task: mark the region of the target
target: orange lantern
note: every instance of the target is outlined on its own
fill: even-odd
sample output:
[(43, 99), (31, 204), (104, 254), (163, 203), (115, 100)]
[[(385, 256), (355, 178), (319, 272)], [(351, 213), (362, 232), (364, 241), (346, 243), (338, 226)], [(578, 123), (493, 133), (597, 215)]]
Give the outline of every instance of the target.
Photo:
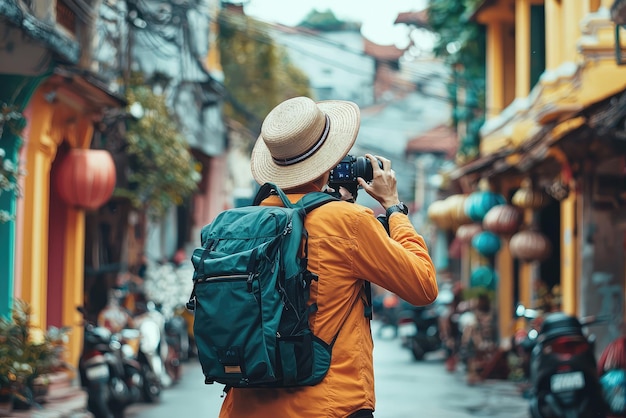
[(79, 149), (71, 149), (65, 157), (60, 161), (55, 177), (55, 184), (57, 192), (68, 205), (92, 210), (100, 207), (111, 197), (116, 183), (116, 172), (114, 162), (110, 153), (105, 150)]
[(442, 229), (449, 229), (451, 226), (451, 220), (448, 215), (447, 206), (444, 200), (438, 200), (430, 204), (427, 211), (428, 216), (431, 221), (438, 227)]
[(456, 194), (448, 197), (444, 200), (450, 220), (452, 228), (450, 229), (455, 229), (460, 226), (467, 224), (472, 223), (472, 220), (465, 214), (464, 207), (465, 201), (467, 198), (467, 196), (462, 194)]
[(523, 220), (521, 211), (517, 207), (506, 204), (496, 205), (489, 210), (484, 217), (482, 223), (484, 229), (500, 235), (508, 235), (517, 232)]

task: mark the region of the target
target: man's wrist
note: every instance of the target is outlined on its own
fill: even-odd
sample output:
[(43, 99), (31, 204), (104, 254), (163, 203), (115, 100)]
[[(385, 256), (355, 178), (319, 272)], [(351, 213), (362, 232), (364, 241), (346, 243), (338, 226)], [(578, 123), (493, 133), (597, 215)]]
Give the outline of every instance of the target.
[(392, 213), (403, 213), (404, 215), (408, 215), (408, 207), (402, 202), (397, 203), (397, 204), (389, 206), (386, 210), (386, 215), (388, 219)]

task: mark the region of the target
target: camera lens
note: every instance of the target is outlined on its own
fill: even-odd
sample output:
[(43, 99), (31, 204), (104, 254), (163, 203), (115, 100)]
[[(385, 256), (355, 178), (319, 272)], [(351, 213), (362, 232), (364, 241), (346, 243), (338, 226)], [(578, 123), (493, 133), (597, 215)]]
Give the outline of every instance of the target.
[[(356, 158), (355, 167), (355, 177), (362, 177), (366, 182), (370, 182), (373, 178), (373, 170), (370, 161), (366, 157), (360, 156)], [(378, 165), (382, 170), (382, 162), (377, 159)]]

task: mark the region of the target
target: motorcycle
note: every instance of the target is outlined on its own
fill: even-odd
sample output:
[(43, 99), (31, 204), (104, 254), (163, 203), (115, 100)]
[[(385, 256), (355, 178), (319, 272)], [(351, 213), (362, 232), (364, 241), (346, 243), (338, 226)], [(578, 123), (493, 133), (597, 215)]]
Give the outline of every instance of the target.
[(152, 301), (146, 302), (137, 302), (137, 310), (138, 314), (133, 318), (133, 324), (139, 332), (140, 337), (138, 347), (134, 352), (134, 356), (140, 366), (143, 378), (143, 384), (142, 388), (143, 400), (149, 403), (154, 403), (159, 401), (162, 387), (168, 387), (171, 383), (171, 379), (165, 370), (164, 359), (166, 355), (167, 346), (163, 340), (164, 317), (156, 310)]
[(511, 340), (511, 352), (518, 358), (519, 378), (523, 378), (527, 381), (530, 377), (530, 357), (532, 350), (536, 343), (536, 340), (539, 334), (539, 328), (543, 319), (541, 311), (534, 309), (525, 308), (523, 304), (518, 304), (515, 313), (515, 319), (524, 319), (524, 326), (515, 330), (514, 334)]
[(95, 325), (86, 320), (86, 310), (80, 306), (78, 310), (84, 315), (84, 336), (83, 349), (79, 359), (79, 374), (81, 386), (86, 389), (88, 401), (88, 410), (97, 418), (124, 418), (124, 411), (127, 406), (140, 400), (141, 394), (139, 388), (142, 378), (136, 365), (129, 364), (124, 358), (124, 351), (129, 351), (109, 329)]
[(167, 319), (164, 326), (165, 334), (165, 338), (167, 345), (167, 354), (165, 360), (165, 368), (168, 374), (174, 383), (178, 382), (181, 378), (182, 366), (182, 362), (188, 360), (189, 352), (189, 336), (187, 332), (187, 324), (185, 319), (175, 311), (173, 315)]
[(590, 317), (580, 319), (562, 312), (547, 313), (532, 348), (530, 362), (530, 413), (533, 418), (605, 418), (605, 408), (600, 388), (594, 351), (595, 337), (584, 332), (585, 327), (600, 322), (600, 318)]
[(413, 356), (416, 361), (422, 361), (427, 353), (437, 351), (443, 348), (443, 345), (439, 330), (439, 313), (436, 305), (432, 304), (424, 307), (412, 307), (401, 311), (398, 315), (398, 336), (401, 338), (403, 346), (410, 349)]

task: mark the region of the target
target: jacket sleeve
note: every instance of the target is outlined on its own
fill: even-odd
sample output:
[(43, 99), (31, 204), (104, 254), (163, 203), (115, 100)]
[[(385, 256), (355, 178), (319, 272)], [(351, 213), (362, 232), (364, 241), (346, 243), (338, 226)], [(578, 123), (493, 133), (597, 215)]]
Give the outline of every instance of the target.
[(424, 240), (415, 230), (407, 216), (402, 214), (394, 214), (389, 217), (389, 236), (376, 218), (370, 214), (362, 212), (357, 222), (356, 228), (357, 247), (354, 259), (353, 269), (355, 276), (372, 282), (396, 294), (401, 298), (414, 305), (426, 305), (432, 303), (438, 295), (438, 289), (435, 269)]

